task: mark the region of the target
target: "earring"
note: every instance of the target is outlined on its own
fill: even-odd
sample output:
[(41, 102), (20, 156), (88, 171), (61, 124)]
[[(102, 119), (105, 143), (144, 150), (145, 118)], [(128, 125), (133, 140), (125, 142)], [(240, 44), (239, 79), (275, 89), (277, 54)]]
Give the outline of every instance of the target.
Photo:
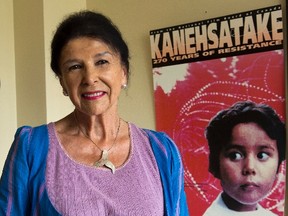
[(66, 90), (63, 89), (63, 94), (64, 96), (68, 96), (68, 92), (67, 94)]
[(126, 84), (122, 84), (121, 89), (126, 89), (127, 88), (127, 84), (125, 83)]

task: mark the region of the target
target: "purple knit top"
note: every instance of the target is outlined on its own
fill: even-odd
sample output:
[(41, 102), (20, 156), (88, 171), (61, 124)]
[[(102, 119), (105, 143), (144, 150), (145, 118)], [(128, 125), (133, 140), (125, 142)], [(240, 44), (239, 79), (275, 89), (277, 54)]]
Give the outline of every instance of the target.
[(46, 183), (48, 195), (51, 202), (60, 214), (64, 216), (93, 216), (97, 215), (132, 216), (163, 216), (164, 212), (164, 205), (163, 194), (159, 171), (148, 138), (145, 134), (145, 132), (129, 122), (131, 148), (129, 157), (125, 164), (117, 168), (113, 175), (110, 169), (102, 168), (98, 168), (81, 164), (71, 159), (62, 147), (55, 131), (54, 123), (48, 123), (49, 142), (50, 142), (47, 161), (46, 176)]

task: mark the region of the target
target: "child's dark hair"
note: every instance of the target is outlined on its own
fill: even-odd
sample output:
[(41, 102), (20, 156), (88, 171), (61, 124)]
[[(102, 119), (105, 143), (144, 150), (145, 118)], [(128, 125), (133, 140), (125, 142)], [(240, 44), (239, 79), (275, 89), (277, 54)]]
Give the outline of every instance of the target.
[(216, 178), (220, 178), (219, 173), (220, 167), (219, 163), (219, 158), (221, 151), (225, 145), (227, 145), (231, 139), (232, 131), (235, 125), (242, 123), (246, 123), (253, 122), (260, 126), (272, 140), (276, 140), (277, 144), (277, 148), (279, 155), (278, 169), (282, 161), (285, 160), (285, 141), (286, 137), (285, 124), (281, 121), (279, 117), (276, 113), (270, 106), (263, 104), (257, 104), (253, 102), (249, 101), (242, 101), (236, 103), (229, 108), (221, 111), (214, 116), (209, 123), (206, 129), (205, 134), (206, 138), (208, 142), (210, 152), (209, 157), (209, 170)]

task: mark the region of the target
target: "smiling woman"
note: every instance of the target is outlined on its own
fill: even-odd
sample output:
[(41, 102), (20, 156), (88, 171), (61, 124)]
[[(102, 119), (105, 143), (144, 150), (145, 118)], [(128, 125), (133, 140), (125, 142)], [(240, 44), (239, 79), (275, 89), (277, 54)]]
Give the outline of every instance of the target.
[(145, 216), (170, 215), (188, 215), (186, 200), (184, 189), (183, 168), (179, 152), (175, 144), (166, 134), (141, 128), (121, 118), (118, 113), (118, 99), (121, 92), (127, 85), (129, 78), (129, 50), (116, 26), (104, 15), (91, 11), (82, 11), (70, 15), (60, 23), (53, 38), (51, 46), (51, 67), (58, 78), (63, 89), (63, 95), (68, 96), (75, 108), (73, 112), (55, 122), (35, 127), (24, 126), (18, 129), (4, 168), (0, 183), (0, 215), (68, 215), (141, 215)]
[[(77, 38), (69, 41), (62, 51), (60, 64), (61, 76), (59, 76), (63, 91), (66, 92), (77, 109), (87, 114), (94, 115), (100, 114), (106, 110), (110, 112), (109, 114), (113, 115), (116, 113), (118, 100), (121, 90), (121, 86), (124, 86), (127, 82), (127, 71), (117, 53), (109, 48), (104, 42), (86, 37), (84, 38)], [(81, 113), (77, 113), (79, 116)]]

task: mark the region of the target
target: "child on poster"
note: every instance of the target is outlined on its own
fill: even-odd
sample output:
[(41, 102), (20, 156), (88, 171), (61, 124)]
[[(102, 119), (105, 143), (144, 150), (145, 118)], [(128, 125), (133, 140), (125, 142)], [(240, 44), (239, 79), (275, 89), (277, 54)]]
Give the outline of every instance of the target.
[(258, 204), (262, 199), (266, 197), (274, 185), (281, 162), (285, 160), (285, 125), (280, 119), (274, 110), (270, 106), (247, 101), (236, 103), (228, 109), (220, 111), (210, 122), (206, 129), (206, 139), (207, 137), (210, 152), (209, 157), (209, 171), (217, 178), (221, 181), (223, 191), (218, 196), (204, 214), (204, 216), (214, 216), (249, 215), (258, 216), (256, 215), (266, 216), (275, 215)]

